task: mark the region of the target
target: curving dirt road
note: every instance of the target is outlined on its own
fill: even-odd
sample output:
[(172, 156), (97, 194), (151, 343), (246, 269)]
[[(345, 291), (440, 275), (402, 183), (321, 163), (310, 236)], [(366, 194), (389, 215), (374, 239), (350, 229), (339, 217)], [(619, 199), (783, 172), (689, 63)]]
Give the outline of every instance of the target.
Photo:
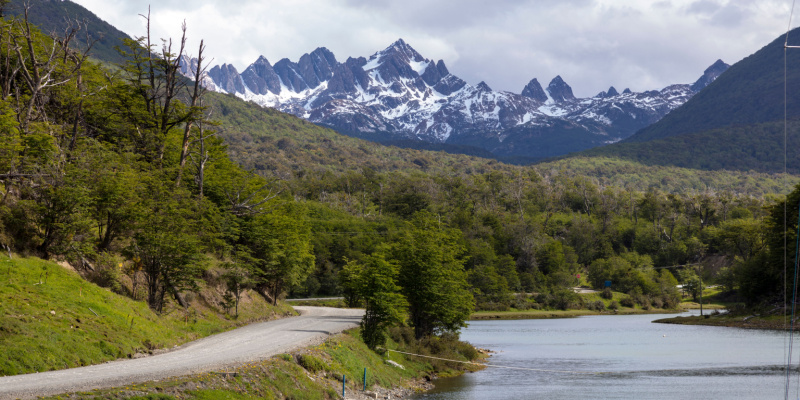
[(319, 307), (294, 307), (302, 316), (254, 324), (185, 344), (167, 353), (138, 359), (120, 360), (92, 366), (40, 373), (0, 377), (0, 399), (24, 399), (70, 392), (91, 390), (97, 388), (105, 388), (208, 371), (265, 359), (275, 355), (320, 342), (327, 336), (357, 326), (364, 310), (342, 309)]

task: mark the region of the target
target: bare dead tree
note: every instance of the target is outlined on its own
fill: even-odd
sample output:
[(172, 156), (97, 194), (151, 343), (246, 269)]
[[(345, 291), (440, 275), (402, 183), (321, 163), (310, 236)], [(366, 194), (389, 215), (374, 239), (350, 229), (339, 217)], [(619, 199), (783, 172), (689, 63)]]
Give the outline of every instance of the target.
[[(197, 144), (197, 152), (189, 152), (188, 157), (191, 160), (197, 171), (195, 178), (196, 183), (198, 187), (198, 197), (201, 201), (204, 196), (205, 170), (207, 163), (212, 159), (206, 145), (206, 140), (216, 135), (216, 131), (211, 131), (207, 133), (205, 128), (206, 122), (201, 118), (197, 123), (197, 138), (191, 142), (187, 149), (192, 145)], [(203, 105), (202, 97), (199, 101), (200, 108)]]
[(154, 52), (154, 46), (151, 40), (150, 19), (149, 9), (147, 15), (139, 15), (145, 19), (146, 25), (146, 35), (135, 40), (141, 48), (135, 48), (132, 55), (131, 68), (129, 78), (144, 102), (146, 111), (149, 116), (150, 120), (145, 128), (153, 130), (160, 138), (161, 143), (157, 146), (155, 158), (159, 161), (163, 161), (165, 146), (164, 140), (170, 131), (177, 126), (186, 122), (192, 116), (192, 112), (185, 112), (174, 104), (183, 84), (180, 74), (180, 60), (184, 53), (186, 41), (186, 34), (185, 29), (178, 45), (177, 53), (173, 53), (173, 44), (172, 39), (162, 40), (161, 52)]
[[(197, 65), (194, 71), (194, 81), (193, 90), (190, 94), (190, 108), (189, 113), (193, 115), (193, 118), (188, 118), (185, 124), (180, 157), (179, 167), (176, 182), (176, 187), (180, 186), (183, 170), (189, 154), (190, 137), (190, 133), (196, 119), (201, 122), (203, 110), (199, 105), (202, 97), (206, 91), (201, 82), (205, 69), (203, 65), (203, 58), (204, 44), (201, 39), (197, 60)], [(185, 37), (186, 25), (185, 20), (182, 27)]]
[(0, 32), (2, 33), (5, 49), (5, 54), (3, 54), (2, 66), (3, 66), (1, 79), (2, 79), (1, 91), (2, 93), (2, 99), (5, 100), (11, 95), (12, 86), (21, 67), (19, 63), (12, 64), (12, 54), (15, 54), (19, 49), (13, 44), (12, 35), (12, 23), (0, 25)]
[(274, 184), (277, 179), (268, 182), (255, 190), (248, 191), (246, 185), (248, 180), (242, 179), (237, 187), (230, 191), (226, 190), (225, 194), (229, 202), (229, 208), (232, 213), (237, 216), (248, 215), (254, 215), (262, 213), (264, 211), (261, 206), (280, 195), (283, 191), (283, 188), (275, 189)]
[[(43, 55), (39, 56), (35, 50), (37, 44), (28, 17), (29, 7), (24, 8), (24, 19), (15, 21), (19, 32), (14, 32), (11, 37), (18, 60), (18, 64), (21, 75), (30, 92), (30, 97), (24, 106), (25, 110), (20, 109), (18, 116), (21, 132), (26, 133), (30, 123), (34, 118), (33, 114), (36, 103), (42, 105), (42, 94), (45, 89), (63, 84), (69, 81), (69, 78), (59, 81), (55, 81), (54, 73), (57, 66), (55, 62), (56, 58), (60, 52), (63, 43), (68, 43), (77, 31), (69, 30), (65, 33), (66, 37), (61, 40), (53, 40)], [(45, 118), (44, 110), (40, 110), (39, 115)], [(20, 96), (16, 98), (20, 101)]]
[(86, 34), (86, 45), (84, 49), (77, 51), (69, 49), (68, 42), (64, 43), (64, 60), (65, 64), (69, 61), (73, 63), (73, 74), (75, 74), (76, 84), (79, 100), (75, 107), (75, 113), (70, 142), (68, 149), (70, 155), (74, 149), (77, 141), (79, 126), (83, 118), (83, 108), (84, 102), (87, 96), (85, 85), (83, 83), (83, 66), (90, 52), (97, 40), (92, 38), (88, 29), (88, 23), (85, 21), (76, 21), (79, 30), (81, 26)]

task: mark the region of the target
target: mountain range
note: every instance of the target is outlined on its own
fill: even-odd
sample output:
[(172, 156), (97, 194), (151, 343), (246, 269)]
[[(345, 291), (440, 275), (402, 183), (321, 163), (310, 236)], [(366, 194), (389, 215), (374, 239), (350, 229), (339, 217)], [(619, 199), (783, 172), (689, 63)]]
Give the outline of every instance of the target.
[[(258, 99), (272, 108), (248, 108), (247, 115), (256, 117), (258, 109), (273, 117), (273, 110), (291, 110), (292, 114), (335, 128), (338, 132), (417, 149), (441, 150), (521, 162), (571, 152), (627, 137), (617, 142), (576, 153), (572, 157), (606, 157), (624, 159), (643, 164), (714, 170), (720, 169), (771, 172), (787, 170), (793, 173), (800, 172), (800, 96), (793, 95), (800, 75), (800, 51), (784, 49), (784, 34), (762, 49), (729, 67), (718, 61), (692, 85), (671, 85), (661, 90), (636, 93), (612, 89), (586, 99), (575, 99), (568, 85), (557, 77), (544, 89), (535, 78), (518, 94), (493, 91), (486, 84), (471, 86), (449, 72), (443, 61), (428, 61), (402, 41), (368, 58), (349, 59), (340, 64), (332, 53), (322, 47), (294, 62), (282, 60), (272, 66), (263, 56), (240, 75), (231, 65), (214, 66), (204, 79), (207, 87), (243, 98)], [(32, 3), (30, 18), (46, 32), (61, 31), (65, 17), (87, 21), (90, 37), (104, 39), (94, 45), (93, 55), (102, 62), (114, 63), (119, 55), (112, 50), (129, 37), (80, 6), (68, 1), (39, 0)], [(439, 126), (453, 129), (442, 142), (420, 140)], [(784, 76), (789, 89), (786, 104), (788, 124), (783, 125), (784, 95)], [(25, 4), (22, 0), (11, 0), (8, 13), (13, 14)], [(522, 123), (514, 122), (514, 115), (530, 115), (530, 120)], [(788, 34), (792, 45), (800, 32), (797, 28)], [(438, 96), (431, 108), (425, 109), (432, 95)], [(632, 116), (651, 115), (651, 121)], [(537, 121), (549, 121), (549, 125), (535, 125)], [(423, 101), (408, 98), (421, 94)], [(520, 109), (533, 104), (534, 110)], [(603, 123), (602, 114), (612, 122)], [(188, 70), (191, 60), (183, 60)], [(373, 76), (382, 78), (379, 86)], [(364, 97), (353, 96), (363, 91)], [(414, 117), (421, 123), (412, 124)]]
[[(351, 58), (339, 63), (333, 53), (323, 47), (303, 55), (296, 63), (285, 58), (272, 65), (263, 55), (241, 73), (231, 64), (216, 65), (207, 71), (203, 83), (208, 88), (289, 113), (348, 135), (379, 142), (425, 143), (483, 149), (496, 157), (508, 160), (531, 161), (617, 142), (652, 124), (705, 88), (730, 66), (719, 60), (713, 63), (694, 84), (674, 84), (661, 89), (636, 93), (626, 89), (620, 92), (613, 87), (590, 98), (575, 98), (570, 86), (558, 75), (544, 89), (535, 77), (518, 93), (492, 90), (484, 81), (474, 86), (449, 72), (443, 60), (434, 61), (424, 57), (400, 38), (385, 49), (368, 57)], [(184, 75), (189, 76), (194, 60), (185, 57), (182, 61)]]

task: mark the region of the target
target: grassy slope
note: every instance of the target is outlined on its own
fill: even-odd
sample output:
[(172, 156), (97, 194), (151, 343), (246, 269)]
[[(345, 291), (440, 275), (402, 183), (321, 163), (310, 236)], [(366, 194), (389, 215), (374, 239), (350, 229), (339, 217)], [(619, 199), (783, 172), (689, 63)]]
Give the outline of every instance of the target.
[(196, 305), (188, 311), (173, 309), (160, 316), (152, 312), (144, 302), (134, 301), (88, 282), (74, 272), (36, 258), (15, 258), (10, 261), (5, 257), (0, 262), (0, 351), (0, 376), (60, 369), (99, 363), (155, 349), (169, 347), (225, 330), (250, 321), (268, 318), (291, 311), (285, 307), (276, 309), (254, 296), (251, 302), (242, 305), (241, 315), (238, 320), (229, 319), (209, 306)]

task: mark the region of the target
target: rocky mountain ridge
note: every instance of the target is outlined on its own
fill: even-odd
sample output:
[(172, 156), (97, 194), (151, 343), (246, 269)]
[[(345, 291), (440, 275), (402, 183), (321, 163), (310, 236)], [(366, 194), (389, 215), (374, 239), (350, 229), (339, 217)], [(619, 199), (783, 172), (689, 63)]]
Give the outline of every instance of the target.
[[(559, 75), (552, 79), (545, 90), (536, 79), (532, 79), (519, 94), (493, 90), (484, 82), (472, 86), (449, 72), (443, 60), (434, 61), (424, 57), (400, 38), (387, 48), (368, 57), (349, 58), (342, 63), (327, 49), (322, 47), (303, 55), (296, 63), (285, 58), (272, 65), (263, 55), (241, 73), (230, 64), (216, 65), (208, 71), (203, 83), (211, 90), (228, 93), (263, 106), (276, 108), (349, 135), (376, 141), (407, 140), (472, 146), (487, 150), (499, 157), (519, 159), (525, 161), (558, 155), (616, 142), (657, 121), (701, 90), (727, 69), (728, 65), (718, 59), (695, 83), (670, 85), (663, 89), (636, 93), (626, 89), (620, 93), (613, 87), (590, 98), (576, 98), (570, 87)], [(193, 60), (186, 59), (183, 63), (186, 76)]]

